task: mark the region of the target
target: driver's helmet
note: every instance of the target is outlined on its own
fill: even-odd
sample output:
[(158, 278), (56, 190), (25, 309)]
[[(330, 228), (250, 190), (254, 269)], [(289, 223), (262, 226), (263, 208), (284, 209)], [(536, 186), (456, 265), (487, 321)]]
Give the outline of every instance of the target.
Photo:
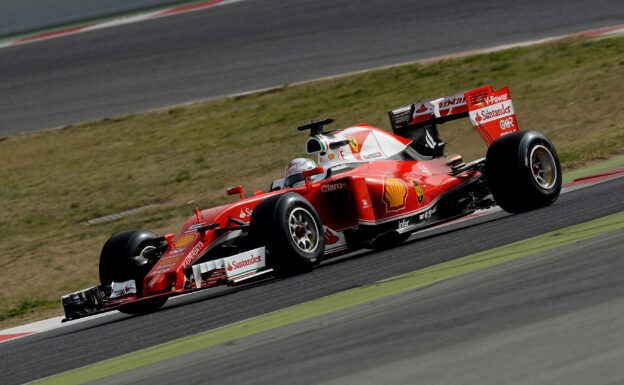
[(308, 170), (315, 169), (316, 165), (314, 161), (306, 158), (295, 158), (288, 164), (285, 171), (284, 182), (285, 187), (295, 187), (303, 185), (305, 183), (302, 173), (304, 170)]

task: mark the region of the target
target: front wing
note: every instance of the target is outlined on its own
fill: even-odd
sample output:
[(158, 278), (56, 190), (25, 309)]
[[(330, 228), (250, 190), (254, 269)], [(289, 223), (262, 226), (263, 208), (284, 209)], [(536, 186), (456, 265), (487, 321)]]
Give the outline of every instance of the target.
[(266, 259), (265, 246), (228, 257), (196, 264), (191, 267), (192, 274), (184, 288), (141, 298), (137, 296), (137, 285), (135, 281), (115, 282), (109, 285), (95, 286), (62, 296), (61, 300), (65, 315), (63, 322), (118, 309), (122, 306), (165, 296), (169, 297), (221, 285), (228, 285), (232, 286), (258, 278), (274, 271), (266, 265)]

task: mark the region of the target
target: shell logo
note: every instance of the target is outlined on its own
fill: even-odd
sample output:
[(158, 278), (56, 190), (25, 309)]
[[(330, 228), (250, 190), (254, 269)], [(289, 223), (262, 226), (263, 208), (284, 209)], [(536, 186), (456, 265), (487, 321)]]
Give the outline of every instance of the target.
[(403, 183), (399, 179), (393, 178), (384, 178), (384, 186), (383, 197), (382, 199), (386, 206), (386, 211), (390, 212), (400, 210), (404, 208), (407, 194), (407, 189)]
[(196, 238), (196, 234), (187, 234), (178, 238), (173, 244), (173, 246), (177, 248), (186, 246)]

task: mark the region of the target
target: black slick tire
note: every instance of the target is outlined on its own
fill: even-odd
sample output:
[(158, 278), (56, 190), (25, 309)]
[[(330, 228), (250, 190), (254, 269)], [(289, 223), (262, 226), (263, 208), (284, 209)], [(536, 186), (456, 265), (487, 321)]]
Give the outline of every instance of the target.
[[(142, 230), (128, 230), (114, 235), (107, 241), (103, 247), (100, 257), (99, 269), (100, 281), (102, 285), (109, 285), (113, 282), (124, 282), (132, 279), (135, 281), (137, 289), (137, 297), (142, 296), (142, 289), (143, 279), (149, 270), (146, 259), (140, 256), (141, 253), (146, 247), (153, 246), (157, 243), (158, 236), (150, 231)], [(121, 306), (118, 311), (130, 314), (145, 314), (155, 311), (166, 303), (168, 297), (156, 297)]]
[(325, 244), (323, 227), (317, 212), (308, 201), (296, 193), (288, 192), (288, 193), (272, 196), (259, 203), (254, 210), (250, 222), (250, 235), (254, 246), (266, 246), (267, 263), (275, 272), (279, 276), (285, 277), (309, 272), (321, 262)]
[(504, 210), (511, 213), (520, 213), (549, 205), (555, 202), (560, 193), (562, 182), (562, 176), (559, 158), (552, 142), (543, 134), (534, 130), (529, 131), (520, 131), (502, 136), (491, 144), (486, 155), (485, 174), (489, 188), (497, 204)]

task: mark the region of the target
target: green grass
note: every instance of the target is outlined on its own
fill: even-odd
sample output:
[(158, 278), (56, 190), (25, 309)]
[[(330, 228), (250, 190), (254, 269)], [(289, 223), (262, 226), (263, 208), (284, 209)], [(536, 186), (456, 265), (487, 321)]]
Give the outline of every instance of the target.
[(58, 300), (34, 301), (25, 300), (17, 307), (3, 311), (0, 315), (0, 322), (10, 318), (15, 317), (22, 316), (26, 314), (40, 311), (43, 309), (57, 308), (58, 304)]
[(568, 183), (574, 181), (575, 179), (597, 174), (602, 173), (623, 167), (624, 167), (624, 157), (616, 157), (616, 158), (593, 165), (565, 173), (563, 176), (563, 184)]
[[(237, 97), (217, 99), (201, 103), (118, 117), (52, 130), (16, 135), (0, 142), (0, 201), (1, 207), (0, 278), (7, 290), (0, 296), (0, 313), (19, 308), (24, 301), (54, 301), (64, 294), (98, 283), (98, 259), (101, 246), (112, 233), (129, 228), (146, 228), (159, 233), (176, 232), (193, 211), (186, 203), (193, 200), (205, 208), (234, 198), (225, 196), (225, 188), (242, 183), (247, 195), (255, 189), (266, 189), (272, 180), (281, 177), (287, 161), (303, 153), (306, 136), (295, 129), (299, 124), (315, 119), (333, 117), (337, 128), (364, 122), (389, 130), (387, 110), (411, 103), (491, 84), (497, 89), (509, 84), (520, 128), (541, 130), (553, 140), (566, 170), (624, 154), (624, 87), (620, 87), (624, 74), (624, 37), (597, 40), (573, 39), (545, 45), (515, 49), (424, 64), (417, 63)], [(448, 142), (447, 153), (461, 153), (467, 160), (484, 155), (485, 146), (467, 120), (440, 126), (441, 135)], [(83, 221), (155, 203), (154, 208), (108, 223), (86, 226)], [(27, 315), (34, 317), (61, 313), (60, 307)], [(20, 316), (0, 322), (0, 328), (28, 319)]]

